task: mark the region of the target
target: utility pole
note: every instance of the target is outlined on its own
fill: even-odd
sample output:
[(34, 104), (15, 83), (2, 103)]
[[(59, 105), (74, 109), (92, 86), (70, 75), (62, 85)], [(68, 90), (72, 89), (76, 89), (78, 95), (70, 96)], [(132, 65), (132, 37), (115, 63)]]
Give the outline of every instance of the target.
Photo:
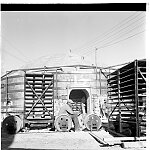
[(97, 88), (97, 50), (99, 49), (95, 48), (95, 60), (96, 72), (96, 90)]

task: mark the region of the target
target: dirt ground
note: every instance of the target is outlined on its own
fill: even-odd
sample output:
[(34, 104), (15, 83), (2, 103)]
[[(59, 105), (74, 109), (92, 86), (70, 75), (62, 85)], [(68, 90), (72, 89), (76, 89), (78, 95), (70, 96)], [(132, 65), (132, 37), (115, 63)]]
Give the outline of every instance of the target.
[(13, 135), (9, 135), (3, 132), (2, 131), (1, 138), (1, 149), (4, 150), (48, 150), (56, 149), (58, 150), (63, 149), (73, 150), (77, 149), (84, 150), (146, 150), (146, 148), (127, 148), (125, 149), (120, 147), (122, 146), (118, 145), (106, 147), (102, 147), (104, 146), (98, 142), (87, 132), (79, 131), (81, 132), (49, 132), (31, 131), (29, 132), (24, 133), (20, 133)]

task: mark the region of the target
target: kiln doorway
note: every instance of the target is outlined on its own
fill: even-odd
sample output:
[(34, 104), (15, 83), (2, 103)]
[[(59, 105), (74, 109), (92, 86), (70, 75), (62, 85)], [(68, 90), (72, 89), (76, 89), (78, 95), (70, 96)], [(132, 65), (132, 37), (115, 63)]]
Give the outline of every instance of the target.
[(83, 103), (85, 108), (85, 113), (89, 112), (88, 111), (88, 104), (87, 106), (89, 98), (89, 94), (87, 90), (85, 89), (74, 89), (70, 91), (69, 99), (73, 100), (74, 103), (73, 108), (74, 111), (80, 111), (82, 114), (83, 112), (81, 104)]

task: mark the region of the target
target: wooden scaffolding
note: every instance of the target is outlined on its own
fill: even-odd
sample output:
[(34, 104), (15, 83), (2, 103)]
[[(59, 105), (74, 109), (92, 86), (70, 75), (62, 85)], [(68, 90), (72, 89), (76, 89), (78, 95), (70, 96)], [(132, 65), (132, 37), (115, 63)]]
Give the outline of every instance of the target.
[(146, 61), (145, 59), (143, 60), (136, 60), (113, 72), (108, 75), (108, 81), (107, 79), (108, 87), (108, 100), (110, 108), (109, 109), (109, 125), (113, 123), (115, 131), (129, 136), (134, 136), (138, 137), (142, 136), (146, 134)]

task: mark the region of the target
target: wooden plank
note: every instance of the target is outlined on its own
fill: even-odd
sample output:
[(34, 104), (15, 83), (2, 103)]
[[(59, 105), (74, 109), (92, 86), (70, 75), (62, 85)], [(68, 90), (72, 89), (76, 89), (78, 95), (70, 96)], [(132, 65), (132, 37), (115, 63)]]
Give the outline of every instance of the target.
[[(8, 86), (20, 85), (24, 85), (24, 82), (13, 82), (15, 83), (12, 82), (7, 84), (9, 85)], [(3, 84), (4, 87), (6, 87), (6, 84)]]
[(123, 148), (146, 148), (146, 141), (137, 141), (135, 142), (123, 142)]
[[(53, 103), (53, 100), (48, 98), (44, 98), (42, 99), (44, 104), (49, 104)], [(32, 99), (26, 99), (25, 102), (27, 104), (32, 104), (36, 101), (38, 100), (34, 98), (30, 98)], [(33, 101), (34, 101), (34, 102), (33, 103)]]
[[(33, 98), (33, 100), (37, 100), (37, 97), (34, 97), (34, 98), (31, 96), (27, 96), (26, 95), (25, 100), (29, 100)], [(53, 98), (53, 96), (48, 96), (44, 98), (42, 98), (42, 100), (46, 99), (44, 100), (52, 100)]]
[[(41, 113), (42, 114), (37, 113), (39, 114), (31, 114), (26, 118), (28, 119), (32, 118), (31, 119), (36, 119), (41, 118), (39, 119), (43, 118), (42, 119), (46, 117), (42, 117), (45, 116), (47, 117), (45, 118), (51, 118), (51, 116), (50, 115)], [(33, 118), (33, 117), (34, 117), (35, 118)]]
[(132, 83), (128, 84), (125, 84), (125, 86), (121, 85), (120, 88), (123, 92), (126, 88), (129, 89), (134, 89), (134, 84), (130, 84)]
[(113, 80), (115, 81), (110, 81), (107, 83), (112, 84), (117, 84), (117, 80)]
[[(121, 144), (121, 141), (119, 139), (115, 140), (114, 141), (114, 137), (104, 130), (101, 130), (97, 132), (95, 131), (90, 132), (90, 134), (94, 136), (98, 141), (99, 139), (99, 142), (105, 145), (110, 145), (108, 146), (112, 145)], [(107, 140), (107, 139), (111, 139), (112, 140)]]
[[(43, 77), (43, 74), (26, 74), (26, 77), (35, 77), (33, 76), (38, 77)], [(44, 74), (44, 77), (52, 77), (54, 75), (52, 74)]]
[[(74, 80), (65, 80), (67, 79), (63, 80), (57, 79), (57, 82), (74, 82)], [(94, 79), (88, 78), (90, 79), (86, 80), (88, 82), (96, 82), (96, 79)], [(85, 80), (84, 78), (80, 78), (82, 79), (75, 81), (78, 82), (85, 82)], [(101, 79), (101, 82), (106, 82), (108, 80), (104, 79)], [(56, 82), (56, 80), (53, 81)]]
[[(37, 105), (36, 104), (35, 109), (44, 108), (42, 104), (41, 105)], [(53, 104), (49, 105), (45, 105), (47, 109), (54, 107), (53, 106)], [(27, 111), (29, 108), (32, 108), (32, 105), (28, 106), (30, 105), (25, 105)]]
[(30, 81), (46, 81), (50, 81), (54, 78), (50, 78), (46, 79), (46, 78), (43, 80), (43, 78), (27, 78), (27, 79), (30, 84)]
[(117, 80), (117, 75), (114, 76), (109, 78), (108, 81), (108, 82), (112, 80), (115, 81)]
[(131, 68), (123, 71), (121, 71), (120, 75), (127, 73), (128, 74), (133, 72), (134, 70), (134, 68)]
[[(133, 93), (132, 95), (127, 95), (120, 98), (121, 99), (130, 99), (135, 97)], [(112, 100), (116, 99), (117, 101), (118, 97), (114, 97), (112, 98), (108, 98), (108, 100)], [(112, 96), (110, 95), (112, 94), (108, 95), (108, 96)]]
[(127, 85), (127, 83), (131, 83), (129, 84), (134, 83), (134, 79), (128, 79), (130, 80), (121, 81), (120, 84), (122, 85), (126, 84), (124, 85)]
[(41, 83), (37, 82), (33, 83), (34, 82), (27, 82), (31, 85), (36, 85), (34, 86), (39, 85), (40, 85), (44, 87), (46, 87), (43, 85), (49, 85), (49, 83)]
[(118, 133), (112, 130), (108, 129), (108, 133), (109, 132), (117, 136), (121, 137), (125, 137), (125, 135)]
[(116, 89), (108, 90), (108, 92), (117, 92), (117, 87)]
[[(20, 98), (15, 97), (17, 98), (11, 98), (11, 101), (17, 101), (18, 100), (19, 101), (24, 100), (24, 97), (18, 97)], [(1, 98), (1, 102), (6, 101), (6, 98)]]
[[(36, 108), (36, 105), (35, 108), (30, 112), (39, 113), (47, 112), (47, 111), (47, 110), (43, 110), (45, 107), (41, 108)], [(53, 107), (46, 107), (48, 110), (48, 111), (52, 111), (53, 111)], [(26, 108), (26, 112), (31, 110), (31, 108)]]
[[(15, 76), (11, 76), (7, 77), (10, 79), (15, 78), (23, 78), (25, 76), (19, 75), (13, 75)], [(2, 78), (0, 79), (2, 80), (6, 80), (6, 77)]]
[[(49, 92), (48, 95), (45, 91), (45, 95), (44, 93), (43, 97), (46, 96), (44, 97), (49, 96), (53, 96), (53, 93), (50, 94)], [(26, 97), (31, 96), (32, 97), (33, 96), (37, 97), (36, 96), (35, 94), (25, 94), (25, 96), (28, 96)], [(41, 96), (41, 94), (38, 94), (36, 95)]]
[(108, 137), (106, 139), (105, 137), (103, 138), (108, 140), (106, 141), (113, 141), (111, 140), (115, 141), (119, 141), (117, 140), (124, 141), (146, 141), (146, 137), (114, 137), (113, 139)]
[[(39, 93), (43, 92), (42, 88), (40, 89), (35, 89), (35, 92), (38, 93), (39, 91)], [(51, 88), (46, 91), (47, 92), (53, 92), (53, 89)], [(26, 89), (26, 92), (34, 92), (30, 89)], [(45, 86), (45, 88), (46, 88), (46, 87)]]
[(109, 82), (108, 88), (117, 88), (117, 84), (110, 85), (112, 84), (110, 83)]
[[(45, 98), (43, 102), (45, 104), (53, 104), (53, 100), (45, 101)], [(29, 100), (24, 103), (28, 105), (29, 103), (29, 105), (35, 103), (35, 102), (37, 99), (33, 102), (31, 99), (29, 102)], [(40, 102), (40, 104), (41, 104), (41, 103)]]
[[(42, 94), (44, 90), (42, 91), (43, 90), (39, 91), (34, 91), (38, 94)], [(30, 91), (26, 91), (26, 94), (30, 94), (34, 92), (32, 91), (31, 89)], [(50, 90), (48, 90), (44, 93), (53, 93), (53, 90), (48, 91)]]
[(116, 93), (112, 93), (114, 94), (108, 94), (111, 96), (117, 96), (119, 94)]
[[(44, 86), (38, 85), (40, 86), (34, 86), (35, 91), (37, 89), (43, 90), (42, 89), (47, 87), (48, 86)], [(29, 85), (24, 86), (27, 88), (25, 89), (31, 89)], [(54, 87), (49, 87), (49, 89), (52, 89)]]
[[(17, 90), (9, 90), (8, 93), (15, 93), (20, 92), (24, 92), (24, 89), (19, 89)], [(3, 92), (0, 94), (5, 94), (7, 92)]]
[(102, 144), (106, 146), (107, 145), (108, 147), (109, 143), (105, 141), (104, 140), (93, 133), (91, 132), (88, 133)]
[[(16, 109), (18, 110), (10, 111), (9, 110), (9, 114), (13, 115), (24, 114), (24, 111), (22, 110)], [(6, 111), (1, 111), (2, 114), (6, 114)]]
[(132, 79), (133, 76), (134, 78), (134, 73), (133, 73), (131, 74), (130, 74), (126, 76), (121, 77), (120, 80), (123, 81), (128, 79)]
[[(134, 104), (136, 102), (129, 100), (131, 101), (124, 101), (123, 99), (122, 103), (132, 104), (133, 103)], [(114, 101), (112, 102), (107, 103), (110, 104), (117, 104), (118, 102), (119, 101), (115, 102)]]

